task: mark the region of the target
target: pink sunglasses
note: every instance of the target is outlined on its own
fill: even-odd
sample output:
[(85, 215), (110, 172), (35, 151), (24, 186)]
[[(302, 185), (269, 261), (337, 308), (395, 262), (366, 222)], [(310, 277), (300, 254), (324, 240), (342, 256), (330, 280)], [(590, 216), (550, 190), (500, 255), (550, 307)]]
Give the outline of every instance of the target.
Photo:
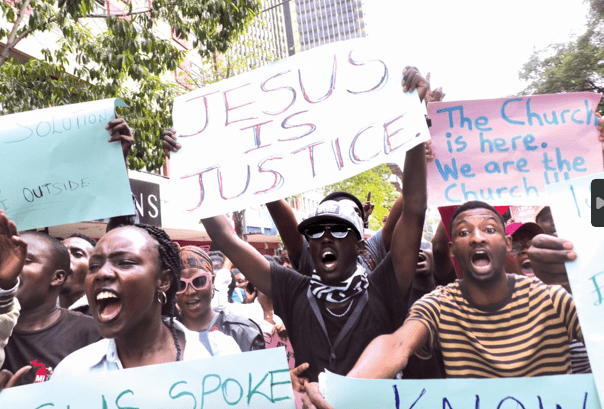
[(200, 272), (191, 278), (187, 279), (181, 277), (179, 283), (178, 289), (176, 294), (180, 294), (184, 293), (187, 289), (187, 285), (191, 285), (195, 290), (202, 290), (206, 288), (211, 280), (209, 272)]

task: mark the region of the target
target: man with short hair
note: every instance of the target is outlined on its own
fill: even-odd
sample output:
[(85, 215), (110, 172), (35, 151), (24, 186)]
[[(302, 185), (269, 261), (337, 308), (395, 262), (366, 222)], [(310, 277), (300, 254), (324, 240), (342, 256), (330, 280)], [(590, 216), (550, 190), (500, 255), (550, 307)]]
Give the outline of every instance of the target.
[(450, 223), (451, 242), (450, 251), (464, 271), (464, 278), (446, 287), (437, 289), (414, 304), (404, 325), (393, 334), (379, 337), (369, 345), (349, 375), (353, 377), (374, 378), (391, 378), (406, 365), (410, 356), (415, 353), (424, 358), (430, 357), (434, 347), (440, 346), (448, 378), (525, 377), (571, 373), (569, 343), (573, 338), (583, 339), (572, 297), (562, 287), (545, 285), (539, 279), (506, 274), (503, 267), (506, 254), (511, 246), (511, 238), (506, 236), (503, 218), (496, 210), (486, 203), (476, 201), (465, 203), (456, 210)]
[(59, 298), (60, 307), (80, 312), (87, 315), (91, 315), (90, 309), (85, 292), (84, 284), (85, 278), (88, 273), (88, 261), (91, 253), (96, 245), (96, 241), (88, 236), (80, 233), (75, 233), (63, 240), (63, 244), (67, 247), (70, 257), (70, 264), (71, 274), (68, 275), (62, 288)]
[[(13, 373), (25, 366), (30, 365), (35, 367), (21, 379), (21, 384), (46, 381), (50, 378), (56, 365), (67, 355), (102, 338), (96, 329), (92, 317), (57, 307), (57, 299), (70, 269), (70, 260), (69, 251), (61, 242), (45, 233), (37, 232), (25, 232), (20, 237), (26, 245), (26, 251), (17, 255), (22, 267), (19, 277), (20, 281), (16, 296), (21, 306), (21, 314), (6, 348), (6, 358), (2, 369), (7, 369)], [(4, 264), (11, 254), (15, 254), (19, 246), (12, 241), (0, 249), (0, 269), (5, 268)], [(1, 230), (0, 235), (6, 236), (8, 232)]]

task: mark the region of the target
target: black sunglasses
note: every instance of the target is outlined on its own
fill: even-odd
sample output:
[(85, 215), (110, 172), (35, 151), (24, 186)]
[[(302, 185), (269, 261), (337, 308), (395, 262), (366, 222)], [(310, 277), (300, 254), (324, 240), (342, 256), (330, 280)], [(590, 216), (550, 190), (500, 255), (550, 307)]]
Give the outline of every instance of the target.
[(310, 226), (305, 229), (305, 234), (308, 238), (313, 239), (318, 239), (322, 237), (326, 231), (329, 231), (334, 238), (341, 239), (345, 238), (352, 229), (346, 226), (347, 225), (318, 225)]

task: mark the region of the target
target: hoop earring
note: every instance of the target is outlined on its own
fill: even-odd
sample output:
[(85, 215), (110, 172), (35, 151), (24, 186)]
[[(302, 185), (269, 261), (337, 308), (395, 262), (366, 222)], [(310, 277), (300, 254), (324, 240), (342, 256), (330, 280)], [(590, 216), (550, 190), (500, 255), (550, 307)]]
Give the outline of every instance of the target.
[(157, 299), (160, 304), (165, 305), (167, 302), (168, 301), (166, 293), (162, 291), (158, 291), (157, 295)]

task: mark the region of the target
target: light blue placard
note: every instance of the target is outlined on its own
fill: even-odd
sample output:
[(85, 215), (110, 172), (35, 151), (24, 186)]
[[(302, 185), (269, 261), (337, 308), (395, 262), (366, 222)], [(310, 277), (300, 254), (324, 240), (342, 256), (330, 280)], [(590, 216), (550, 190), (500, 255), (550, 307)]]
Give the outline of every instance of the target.
[(0, 408), (17, 408), (40, 409), (44, 408), (79, 409), (89, 408), (110, 409), (125, 408), (156, 409), (219, 409), (224, 408), (293, 409), (295, 405), (285, 351), (283, 347), (207, 359), (149, 366), (110, 372), (105, 374), (63, 379), (7, 389), (0, 393)]
[(601, 409), (591, 374), (577, 375), (563, 375), (529, 378), (485, 379), (475, 380), (458, 379), (436, 380), (369, 380), (349, 378), (327, 372), (325, 398), (336, 409), (494, 409)]
[(591, 176), (573, 179), (548, 186), (547, 190), (552, 198), (551, 208), (555, 223), (558, 236), (572, 242), (578, 256), (576, 261), (566, 264), (568, 275), (592, 369), (595, 379), (596, 386), (600, 396), (604, 396), (604, 241), (604, 228), (591, 226), (591, 180), (596, 179), (604, 179), (604, 173), (599, 173)]
[(110, 136), (105, 127), (114, 117), (114, 105), (126, 106), (119, 98), (102, 100), (20, 113), (0, 117), (0, 144), (3, 158), (0, 162), (0, 207), (16, 224), (18, 229), (22, 230), (104, 218), (135, 213), (120, 142), (107, 143)]

